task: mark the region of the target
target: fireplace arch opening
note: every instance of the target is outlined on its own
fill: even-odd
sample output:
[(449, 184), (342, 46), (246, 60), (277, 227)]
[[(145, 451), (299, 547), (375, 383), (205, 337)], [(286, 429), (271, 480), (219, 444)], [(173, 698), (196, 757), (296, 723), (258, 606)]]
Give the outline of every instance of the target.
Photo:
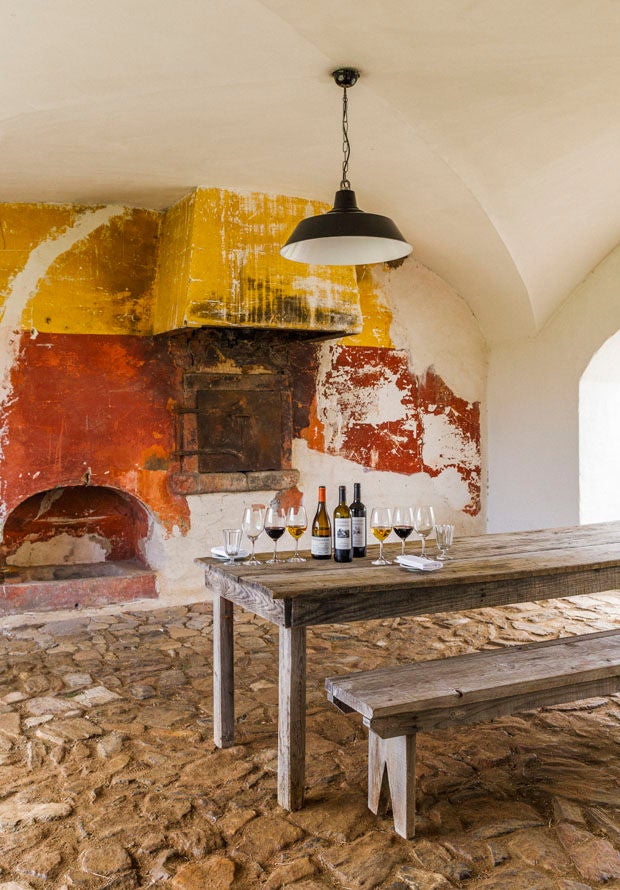
[(8, 516), (4, 527), (2, 547), (5, 564), (17, 566), (67, 565), (135, 561), (146, 567), (145, 545), (149, 529), (149, 515), (143, 504), (132, 495), (107, 486), (80, 485), (53, 488), (34, 494), (16, 506)]

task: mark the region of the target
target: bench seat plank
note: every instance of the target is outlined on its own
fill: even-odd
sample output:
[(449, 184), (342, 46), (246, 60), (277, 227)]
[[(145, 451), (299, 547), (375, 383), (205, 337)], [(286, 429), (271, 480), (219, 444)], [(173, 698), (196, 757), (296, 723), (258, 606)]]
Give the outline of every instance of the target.
[(415, 834), (415, 739), (418, 731), (475, 722), (545, 706), (620, 692), (620, 629), (537, 643), (357, 673), (326, 679), (328, 698), (342, 711), (358, 711), (369, 730), (368, 803), (372, 813), (382, 812), (391, 797), (395, 831), (407, 839)]
[[(441, 709), (462, 708), (470, 704), (521, 697), (555, 689), (563, 691), (559, 700), (575, 700), (570, 690), (609, 679), (613, 681), (605, 687), (614, 692), (613, 678), (620, 677), (620, 629), (533, 644), (479, 652), (467, 655), (414, 663), (335, 677), (326, 679), (326, 688), (330, 699), (360, 713), (367, 724), (376, 727), (380, 721), (395, 715), (420, 714)], [(530, 707), (539, 706), (535, 701)]]

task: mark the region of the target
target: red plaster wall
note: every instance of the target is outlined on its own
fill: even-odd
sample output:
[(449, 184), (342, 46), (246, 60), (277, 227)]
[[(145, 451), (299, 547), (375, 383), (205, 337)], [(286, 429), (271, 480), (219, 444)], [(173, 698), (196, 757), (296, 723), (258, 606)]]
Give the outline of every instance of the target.
[[(423, 456), (424, 415), (445, 415), (463, 442), (463, 456), (470, 450), (467, 446), (472, 443), (480, 456), (480, 405), (459, 399), (431, 367), (423, 376), (414, 375), (409, 366), (409, 358), (406, 352), (382, 347), (338, 346), (331, 349), (331, 367), (325, 376), (323, 397), (341, 409), (341, 433), (337, 454), (367, 468), (404, 474), (425, 473), (433, 478), (443, 471), (425, 463)], [(402, 415), (397, 421), (368, 421), (365, 402), (362, 397), (356, 402), (349, 395), (356, 390), (379, 389), (389, 374), (401, 395)], [(472, 499), (463, 511), (476, 516), (481, 510), (481, 478), (480, 459), (475, 467), (465, 459), (452, 463), (468, 487)], [(307, 426), (300, 428), (298, 414), (296, 434), (301, 435), (314, 450), (333, 453), (325, 442), (323, 425), (317, 415), (316, 395), (306, 412)]]
[(174, 419), (170, 408), (181, 379), (169, 356), (165, 340), (126, 336), (72, 335), (40, 335), (35, 339), (23, 334), (19, 361), (12, 371), (13, 398), (2, 419), (4, 433), (0, 463), (1, 494), (7, 514), (30, 495), (60, 486), (83, 484), (87, 479), (93, 485), (107, 485), (136, 495), (170, 531), (174, 524), (186, 529), (189, 515), (186, 499), (171, 495), (167, 484), (170, 456), (174, 449)]

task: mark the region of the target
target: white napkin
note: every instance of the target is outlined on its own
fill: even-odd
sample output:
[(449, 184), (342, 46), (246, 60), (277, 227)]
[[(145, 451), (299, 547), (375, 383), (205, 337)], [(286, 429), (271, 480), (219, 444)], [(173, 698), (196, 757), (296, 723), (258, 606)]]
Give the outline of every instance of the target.
[(443, 567), (443, 563), (437, 560), (413, 555), (398, 555), (396, 560), (402, 567), (424, 571), (434, 571)]
[[(223, 545), (222, 545), (211, 548), (211, 554), (214, 558), (221, 559), (227, 559), (229, 558)], [(250, 554), (250, 550), (240, 549), (235, 559), (242, 559), (248, 557)]]

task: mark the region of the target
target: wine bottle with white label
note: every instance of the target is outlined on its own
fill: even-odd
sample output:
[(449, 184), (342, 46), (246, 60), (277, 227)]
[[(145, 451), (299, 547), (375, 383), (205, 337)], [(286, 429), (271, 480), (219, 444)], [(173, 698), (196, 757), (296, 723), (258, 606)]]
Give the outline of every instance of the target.
[(325, 486), (320, 486), (318, 490), (318, 504), (316, 513), (313, 520), (311, 534), (311, 556), (315, 559), (331, 559), (331, 525), (329, 517), (327, 513), (325, 504), (326, 498), (326, 490)]
[(352, 554), (354, 558), (366, 557), (367, 536), (366, 517), (366, 508), (361, 499), (361, 487), (360, 483), (354, 483), (354, 499), (349, 508), (350, 510), (352, 525)]
[(334, 512), (334, 559), (338, 562), (348, 562), (352, 561), (352, 526), (350, 510), (346, 502), (346, 486), (339, 486), (339, 503)]

